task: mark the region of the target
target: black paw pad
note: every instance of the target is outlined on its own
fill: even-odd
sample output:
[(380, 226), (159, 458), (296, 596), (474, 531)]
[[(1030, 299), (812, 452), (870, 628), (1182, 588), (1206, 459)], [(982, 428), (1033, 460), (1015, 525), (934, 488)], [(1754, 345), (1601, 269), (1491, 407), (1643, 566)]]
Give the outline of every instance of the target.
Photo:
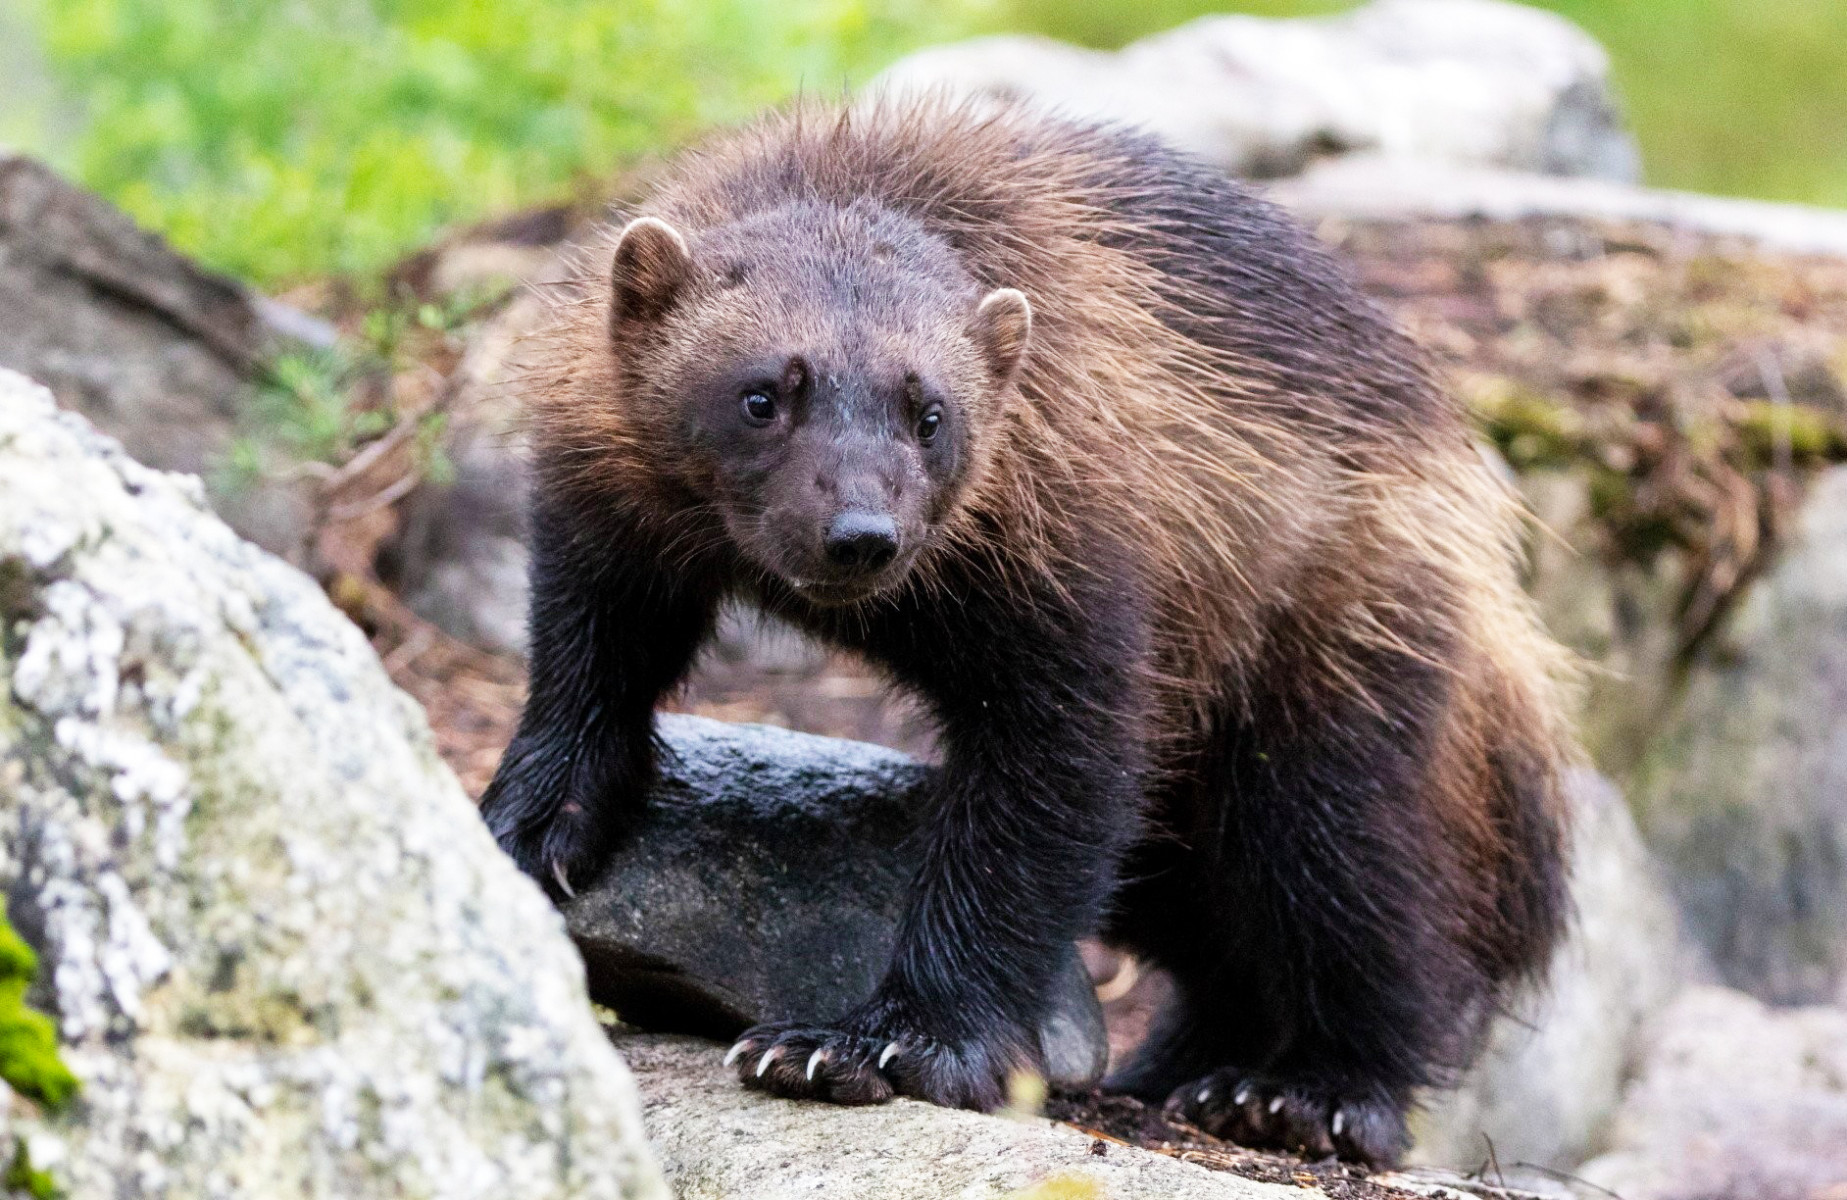
[(1358, 1092), (1226, 1068), (1177, 1089), (1166, 1103), (1167, 1112), (1217, 1137), (1251, 1147), (1291, 1151), (1309, 1159), (1332, 1157), (1375, 1165), (1394, 1164), (1409, 1146), (1402, 1105), (1378, 1093)]

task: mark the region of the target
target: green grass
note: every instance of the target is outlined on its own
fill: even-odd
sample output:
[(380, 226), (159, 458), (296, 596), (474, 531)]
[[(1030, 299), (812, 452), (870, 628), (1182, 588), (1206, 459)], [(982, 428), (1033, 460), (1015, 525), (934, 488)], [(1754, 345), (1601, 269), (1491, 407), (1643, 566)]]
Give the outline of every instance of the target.
[(448, 223), (552, 198), (714, 122), (734, 119), (805, 84), (827, 89), (910, 46), (950, 31), (935, 17), (912, 16), (902, 0), (232, 0), (0, 0), (37, 39), (63, 108), (30, 128), (16, 116), (0, 135), (47, 149), (54, 162), (209, 263), (272, 285), (327, 272), (355, 274), (375, 270)]
[(1847, 207), (1847, 3), (1842, 0), (1548, 0), (1542, 5), (1581, 23), (1609, 48), (1652, 183), (1703, 191)]
[[(957, 0), (288, 0), (0, 0), (0, 139), (38, 152), (207, 262), (272, 287), (331, 273), (364, 278), (450, 224), (533, 203), (589, 193), (619, 169), (798, 89), (831, 94), (919, 44), (1015, 28), (1108, 47), (1222, 7), (1277, 16), (1336, 11), (1341, 0)], [(1842, 0), (1542, 0), (1587, 27), (1610, 47), (1654, 183), (1847, 207), (1847, 3)]]

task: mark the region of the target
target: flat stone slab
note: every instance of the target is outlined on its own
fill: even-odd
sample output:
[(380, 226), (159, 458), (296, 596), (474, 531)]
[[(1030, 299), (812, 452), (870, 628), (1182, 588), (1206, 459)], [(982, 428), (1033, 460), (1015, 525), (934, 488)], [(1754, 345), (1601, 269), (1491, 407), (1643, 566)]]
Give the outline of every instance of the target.
[[(722, 1050), (688, 1038), (649, 1036), (618, 1037), (617, 1045), (636, 1076), (643, 1095), (645, 1127), (678, 1200), (1110, 1200), (1310, 1200), (1332, 1194), (1317, 1187), (1260, 1183), (1127, 1145), (1097, 1141), (1079, 1130), (1039, 1118), (1008, 1118), (947, 1109), (901, 1098), (876, 1107), (852, 1108), (775, 1098), (742, 1089), (721, 1062)], [(1347, 1194), (1380, 1200), (1417, 1194), (1385, 1186), (1366, 1185)]]

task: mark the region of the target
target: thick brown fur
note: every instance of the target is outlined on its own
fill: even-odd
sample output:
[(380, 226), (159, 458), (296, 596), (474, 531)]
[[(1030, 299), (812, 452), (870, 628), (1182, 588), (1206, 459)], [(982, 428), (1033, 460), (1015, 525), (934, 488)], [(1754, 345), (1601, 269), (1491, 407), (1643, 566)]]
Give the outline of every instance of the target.
[[(1018, 109), (914, 101), (790, 109), (685, 158), (643, 210), (693, 242), (686, 318), (667, 316), (645, 349), (628, 345), (608, 282), (612, 249), (590, 260), (530, 387), (539, 494), (534, 520), (555, 525), (560, 565), (614, 538), (647, 544), (697, 607), (740, 594), (882, 662), (931, 701), (929, 671), (880, 646), (879, 614), (955, 608), (976, 593), (999, 613), (1110, 611), (1107, 632), (1073, 650), (1072, 678), (1101, 654), (1126, 671), (1107, 699), (1073, 692), (1073, 703), (1115, 707), (1106, 762), (1126, 743), (1140, 805), (1085, 833), (1101, 883), (1045, 895), (1177, 975), (1181, 999), (1142, 1060), (1112, 1081), (1244, 1140), (1383, 1161), (1403, 1149), (1402, 1112), (1416, 1087), (1443, 1083), (1472, 1055), (1482, 1022), (1507, 988), (1540, 972), (1564, 920), (1562, 767), (1572, 753), (1560, 696), (1566, 661), (1537, 625), (1516, 580), (1521, 514), (1421, 353), (1365, 301), (1315, 240), (1232, 183), (1136, 134), (1052, 121)], [(673, 363), (728, 353), (727, 333), (837, 329), (865, 305), (916, 354), (974, 369), (981, 357), (963, 320), (901, 299), (907, 271), (960, 305), (994, 289), (1019, 288), (1032, 306), (1023, 364), (993, 388), (963, 396), (967, 458), (930, 512), (929, 530), (899, 588), (839, 609), (810, 606), (737, 542), (677, 440)], [(887, 258), (898, 300), (817, 289), (812, 304), (774, 315), (731, 298), (724, 233), (796, 204), (840, 218), (841, 255), (869, 257), (856, 279), (876, 293)], [(873, 1100), (896, 1089), (954, 1103), (992, 1104), (998, 1084), (945, 1089), (894, 1064), (841, 1066), (866, 1039), (903, 1041), (920, 1002), (904, 998), (906, 1017), (842, 1022), (860, 1041), (833, 1042), (826, 1027), (753, 1033), (747, 1080), (792, 1094)], [(592, 796), (543, 804), (514, 763), (486, 804), (502, 840), (542, 879), (557, 869), (534, 840)], [(540, 653), (524, 737), (536, 745), (574, 706), (545, 696)], [(991, 1073), (1033, 1058), (1016, 1027), (984, 1061)], [(627, 703), (649, 705), (685, 665), (665, 664)], [(953, 980), (910, 981), (933, 1004), (964, 1003)], [(1020, 951), (1019, 985), (1038, 987), (1039, 959)], [(757, 1071), (769, 1046), (788, 1047), (774, 1070)], [(820, 1060), (821, 1084), (787, 1062)], [(535, 597), (534, 641), (551, 611)]]

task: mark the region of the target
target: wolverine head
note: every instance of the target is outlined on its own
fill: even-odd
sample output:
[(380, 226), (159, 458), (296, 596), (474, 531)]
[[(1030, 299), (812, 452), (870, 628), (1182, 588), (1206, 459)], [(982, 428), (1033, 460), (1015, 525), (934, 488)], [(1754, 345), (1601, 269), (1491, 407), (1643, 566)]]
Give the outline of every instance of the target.
[(625, 415), (648, 425), (673, 461), (660, 463), (715, 512), (743, 560), (809, 602), (824, 605), (852, 603), (898, 586), (957, 505), (992, 449), (988, 444), (1026, 353), (1032, 316), (1025, 296), (1010, 288), (984, 290), (965, 272), (950, 246), (908, 218), (879, 207), (802, 202), (692, 232), (646, 216), (624, 228), (613, 254), (610, 332)]

